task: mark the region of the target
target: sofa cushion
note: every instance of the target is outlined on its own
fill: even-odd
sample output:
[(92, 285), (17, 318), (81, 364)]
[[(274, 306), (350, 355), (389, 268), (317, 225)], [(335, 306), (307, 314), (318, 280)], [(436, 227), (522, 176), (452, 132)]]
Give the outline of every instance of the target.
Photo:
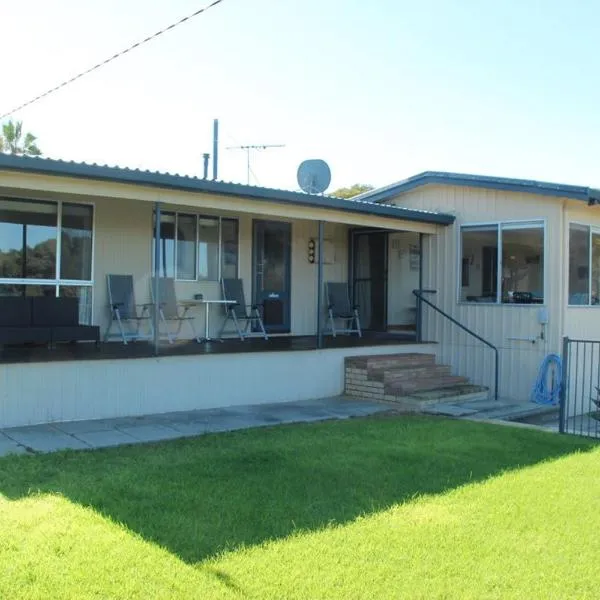
[(47, 327), (0, 327), (0, 345), (20, 345), (29, 343), (40, 344), (49, 344), (51, 340), (51, 330)]
[(73, 326), (64, 326), (52, 327), (51, 331), (52, 343), (61, 342), (90, 341), (99, 342), (100, 332), (98, 326), (77, 325)]
[(48, 327), (61, 326), (71, 326), (79, 324), (79, 299), (70, 297), (45, 297), (41, 296), (32, 298), (32, 324), (35, 326), (44, 326)]
[(19, 296), (0, 296), (0, 327), (29, 327), (31, 324), (31, 298)]

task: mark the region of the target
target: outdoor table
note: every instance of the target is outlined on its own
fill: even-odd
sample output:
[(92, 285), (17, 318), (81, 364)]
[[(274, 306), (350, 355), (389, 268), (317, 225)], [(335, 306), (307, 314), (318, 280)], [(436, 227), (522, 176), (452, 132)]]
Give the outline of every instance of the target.
[(200, 299), (196, 300), (192, 300), (181, 302), (182, 305), (190, 307), (195, 306), (204, 305), (205, 309), (205, 337), (197, 339), (198, 343), (216, 341), (223, 342), (223, 340), (219, 338), (214, 339), (210, 337), (210, 306), (213, 304), (229, 305), (236, 304), (236, 301), (230, 300), (223, 300)]

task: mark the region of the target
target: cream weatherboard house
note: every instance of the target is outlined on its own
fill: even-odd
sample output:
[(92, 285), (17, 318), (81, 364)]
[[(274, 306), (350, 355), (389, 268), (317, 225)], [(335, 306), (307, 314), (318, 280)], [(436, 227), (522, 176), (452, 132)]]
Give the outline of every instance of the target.
[[(64, 345), (56, 349), (4, 347), (0, 352), (0, 427), (66, 420), (102, 418), (224, 406), (308, 399), (341, 393), (344, 388), (344, 359), (355, 355), (433, 353), (457, 374), (490, 389), (490, 395), (526, 400), (543, 357), (560, 349), (562, 336), (599, 338), (600, 221), (594, 193), (587, 188), (517, 180), (429, 172), (350, 200), (173, 175), (0, 154), (0, 295), (79, 297), (79, 322), (107, 328), (110, 314), (107, 287), (108, 274), (132, 275), (137, 303), (158, 304), (151, 292), (152, 276), (174, 278), (177, 300), (220, 299), (222, 278), (241, 278), (249, 301), (261, 304), (269, 339), (236, 340), (235, 331), (227, 329), (224, 343), (199, 344), (192, 340), (169, 344), (158, 327), (149, 342)], [(323, 292), (325, 282), (347, 282), (361, 319), (364, 336), (331, 336), (327, 328), (327, 302)], [(214, 336), (224, 318), (219, 305), (212, 308), (209, 325)], [(206, 304), (195, 305), (197, 328), (205, 328)], [(464, 325), (489, 345), (466, 333), (447, 317)], [(495, 354), (490, 345), (498, 349), (499, 365), (496, 389)], [(431, 304), (417, 302), (418, 293)]]
[[(316, 398), (341, 393), (344, 384), (343, 361), (349, 355), (418, 351), (436, 352), (436, 344), (415, 344), (415, 299), (410, 292), (419, 285), (419, 240), (421, 235), (435, 235), (454, 221), (451, 215), (187, 177), (0, 154), (0, 295), (78, 296), (81, 323), (99, 325), (103, 333), (109, 323), (108, 274), (132, 275), (137, 303), (152, 303), (151, 284), (153, 274), (174, 279), (177, 300), (219, 299), (221, 278), (242, 278), (247, 300), (262, 304), (269, 339), (236, 340), (230, 328), (225, 342), (169, 344), (157, 327), (155, 343), (139, 342), (124, 345), (116, 339), (97, 348), (93, 344), (61, 345), (55, 349), (4, 347), (0, 352), (0, 427), (55, 421), (102, 418), (234, 405)], [(361, 310), (364, 338), (325, 335), (327, 307), (318, 292), (328, 282), (352, 282)], [(211, 338), (217, 333), (224, 316), (217, 305), (210, 309)], [(159, 261), (154, 265), (156, 213), (160, 215)], [(197, 329), (204, 327), (206, 304), (195, 306)], [(321, 237), (323, 252), (312, 252)], [(395, 325), (395, 333), (387, 334), (388, 325)], [(395, 248), (388, 264), (388, 248)]]
[[(571, 348), (572, 358), (565, 374), (569, 392), (577, 396), (578, 405), (570, 404), (571, 414), (595, 409), (590, 401), (595, 385), (600, 385), (600, 347), (587, 342), (600, 339), (600, 191), (586, 187), (504, 178), (440, 172), (426, 172), (359, 196), (358, 200), (450, 214), (457, 218), (451, 226), (438, 229), (437, 234), (424, 236), (422, 287), (433, 292), (424, 294), (441, 310), (498, 349), (499, 397), (525, 400), (529, 398), (541, 363), (548, 354), (564, 355), (564, 338), (586, 342)], [(439, 341), (440, 359), (475, 382), (488, 384), (494, 377), (494, 351), (435, 311), (426, 307), (423, 312), (422, 334), (424, 339)]]

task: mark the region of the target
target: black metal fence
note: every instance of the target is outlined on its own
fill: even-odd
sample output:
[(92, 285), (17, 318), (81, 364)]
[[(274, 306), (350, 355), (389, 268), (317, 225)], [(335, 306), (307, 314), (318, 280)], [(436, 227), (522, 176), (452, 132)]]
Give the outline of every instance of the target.
[(563, 339), (562, 365), (562, 380), (560, 404), (560, 432), (585, 436), (600, 438), (600, 341), (583, 340)]

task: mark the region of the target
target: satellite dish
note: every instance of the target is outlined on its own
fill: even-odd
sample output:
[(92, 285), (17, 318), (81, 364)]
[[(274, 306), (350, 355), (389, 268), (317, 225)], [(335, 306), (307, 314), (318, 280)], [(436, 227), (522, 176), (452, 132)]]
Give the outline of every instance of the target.
[(298, 168), (297, 177), (298, 184), (303, 191), (308, 193), (315, 194), (321, 193), (325, 191), (331, 182), (331, 172), (329, 167), (326, 162), (320, 159), (310, 159), (302, 162)]

